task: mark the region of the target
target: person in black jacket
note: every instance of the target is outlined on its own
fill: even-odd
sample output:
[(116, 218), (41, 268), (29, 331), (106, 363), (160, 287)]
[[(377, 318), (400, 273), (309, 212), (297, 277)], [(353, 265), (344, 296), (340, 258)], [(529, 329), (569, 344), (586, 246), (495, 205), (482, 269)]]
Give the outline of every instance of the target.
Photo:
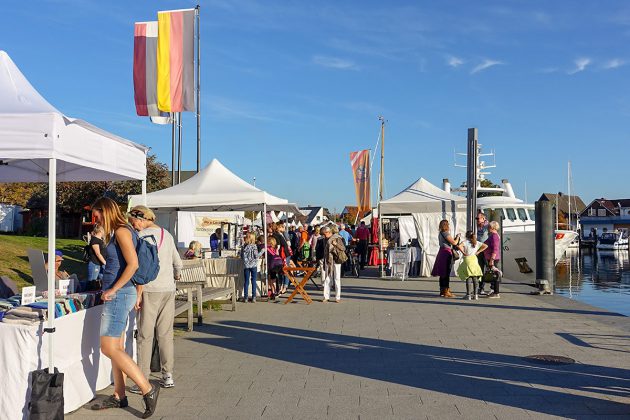
[[(273, 235), (280, 247), (280, 254), (284, 261), (286, 265), (291, 265), (291, 256), (292, 254), (291, 249), (285, 238), (284, 234), (286, 227), (284, 221), (280, 221), (276, 223), (275, 228)], [(279, 274), (279, 281), (280, 289), (278, 292), (278, 297), (285, 293), (288, 287), (289, 283), (288, 277), (282, 274)]]

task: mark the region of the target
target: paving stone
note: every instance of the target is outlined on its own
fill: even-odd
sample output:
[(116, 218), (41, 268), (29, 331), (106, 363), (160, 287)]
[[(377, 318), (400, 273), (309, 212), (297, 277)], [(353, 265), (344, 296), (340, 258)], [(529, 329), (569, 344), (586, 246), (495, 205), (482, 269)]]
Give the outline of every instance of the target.
[[(629, 418), (630, 409), (627, 403), (630, 374), (627, 358), (630, 326), (628, 319), (558, 296), (529, 296), (529, 287), (505, 281), (500, 301), (465, 302), (438, 298), (435, 278), (401, 282), (343, 278), (344, 304), (298, 303), (291, 305), (264, 303), (239, 306), (237, 311), (207, 311), (203, 325), (176, 335), (175, 389), (162, 390), (156, 418), (252, 419), (257, 417), (291, 419), (444, 419), (459, 418), (474, 419)], [(138, 396), (130, 395), (131, 410), (99, 412), (83, 409), (65, 416), (71, 419), (136, 418), (143, 404)], [(558, 354), (578, 360), (571, 366), (545, 366), (526, 362), (521, 357), (533, 354)], [(464, 284), (452, 281), (453, 290), (461, 296)], [(582, 337), (591, 347), (563, 337)], [(314, 298), (321, 299), (321, 293), (309, 288)], [(597, 337), (614, 337), (602, 344)], [(98, 393), (111, 394), (111, 387)]]

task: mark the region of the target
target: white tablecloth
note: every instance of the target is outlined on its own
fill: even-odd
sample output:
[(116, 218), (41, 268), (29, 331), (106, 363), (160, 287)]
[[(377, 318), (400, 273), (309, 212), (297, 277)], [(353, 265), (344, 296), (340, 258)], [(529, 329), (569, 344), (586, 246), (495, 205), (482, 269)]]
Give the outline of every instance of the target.
[[(99, 351), (100, 342), (99, 331), (102, 305), (58, 318), (55, 322), (54, 361), (59, 371), (64, 373), (64, 412), (68, 413), (77, 409), (92, 399), (98, 390), (102, 390), (111, 384), (111, 361)], [(30, 371), (48, 367), (48, 337), (42, 333), (44, 325), (37, 327), (12, 325), (0, 322), (0, 419), (14, 420), (27, 417), (27, 408), (30, 397)], [(132, 313), (127, 334), (127, 349), (134, 349), (133, 331), (135, 324), (135, 317)]]

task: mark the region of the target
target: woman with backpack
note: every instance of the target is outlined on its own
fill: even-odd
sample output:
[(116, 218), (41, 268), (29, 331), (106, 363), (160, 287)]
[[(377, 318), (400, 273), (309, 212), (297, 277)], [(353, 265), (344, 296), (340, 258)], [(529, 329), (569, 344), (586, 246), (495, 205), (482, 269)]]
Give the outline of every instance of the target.
[[(173, 371), (174, 367), (174, 340), (173, 323), (175, 306), (176, 280), (179, 280), (183, 264), (173, 237), (169, 232), (155, 223), (156, 216), (152, 210), (144, 206), (135, 206), (129, 213), (129, 219), (135, 230), (139, 232), (139, 236), (150, 243), (157, 245), (157, 249), (159, 261), (159, 271), (155, 280), (143, 286), (142, 293), (138, 295), (136, 307), (139, 315), (137, 327), (138, 364), (147, 379), (150, 374), (151, 357), (153, 349), (154, 336), (157, 340), (159, 352), (162, 378), (159, 384), (166, 389), (174, 387)], [(136, 385), (130, 388), (130, 392), (140, 394), (140, 388)]]
[(136, 248), (138, 239), (133, 229), (126, 221), (117, 203), (108, 198), (104, 197), (97, 200), (92, 207), (93, 214), (97, 222), (104, 230), (107, 255), (105, 268), (103, 274), (103, 290), (102, 294), (103, 306), (100, 329), (100, 348), (102, 353), (111, 360), (114, 383), (114, 394), (106, 399), (93, 405), (92, 409), (97, 410), (113, 408), (124, 408), (128, 406), (128, 401), (125, 395), (125, 375), (135, 382), (141, 390), (145, 406), (143, 418), (147, 418), (155, 413), (160, 387), (148, 381), (136, 363), (124, 350), (124, 335), (129, 314), (136, 304), (138, 294), (142, 294), (142, 286), (135, 286), (131, 280), (139, 266)]
[(336, 293), (335, 300), (339, 304), (341, 300), (341, 265), (347, 260), (347, 256), (343, 239), (338, 233), (334, 233), (328, 225), (320, 230), (326, 239), (326, 243), (324, 252), (323, 267), (324, 285), (323, 300), (324, 304), (330, 300), (330, 286), (331, 280), (334, 280)]

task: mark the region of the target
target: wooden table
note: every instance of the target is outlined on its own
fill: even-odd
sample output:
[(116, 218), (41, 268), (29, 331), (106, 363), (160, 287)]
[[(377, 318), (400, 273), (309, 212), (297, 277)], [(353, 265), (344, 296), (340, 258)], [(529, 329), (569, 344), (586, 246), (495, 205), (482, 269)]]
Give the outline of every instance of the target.
[[(309, 279), (316, 269), (313, 267), (284, 267), (283, 272), (289, 279), (296, 289), (291, 294), (284, 303), (286, 304), (292, 301), (298, 292), (309, 305), (312, 301), (312, 300), (304, 288)], [(292, 274), (296, 272), (303, 272), (305, 273), (301, 281), (300, 281)]]

